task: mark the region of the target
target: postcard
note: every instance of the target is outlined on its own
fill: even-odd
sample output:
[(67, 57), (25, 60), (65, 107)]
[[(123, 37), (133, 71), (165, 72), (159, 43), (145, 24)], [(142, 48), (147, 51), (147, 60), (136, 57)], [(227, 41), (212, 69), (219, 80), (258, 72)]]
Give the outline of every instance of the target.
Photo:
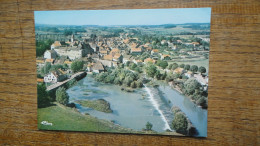
[(167, 135), (207, 137), (208, 82), (210, 39), (210, 28), (211, 8), (180, 8), (176, 9), (133, 9), (111, 10), (77, 10), (55, 11), (34, 11), (36, 48), (38, 125), (38, 130), (51, 130), (97, 132)]

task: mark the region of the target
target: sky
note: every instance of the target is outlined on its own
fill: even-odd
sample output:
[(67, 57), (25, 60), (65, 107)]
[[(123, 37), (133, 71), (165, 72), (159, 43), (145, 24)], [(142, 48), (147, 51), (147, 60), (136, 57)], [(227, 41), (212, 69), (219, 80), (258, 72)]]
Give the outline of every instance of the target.
[(62, 25), (106, 25), (104, 26), (113, 25), (151, 25), (172, 24), (195, 23), (210, 23), (211, 12), (211, 8), (179, 8), (175, 9), (135, 9), (113, 10), (77, 10), (55, 11), (34, 11), (35, 20), (35, 24), (41, 24)]

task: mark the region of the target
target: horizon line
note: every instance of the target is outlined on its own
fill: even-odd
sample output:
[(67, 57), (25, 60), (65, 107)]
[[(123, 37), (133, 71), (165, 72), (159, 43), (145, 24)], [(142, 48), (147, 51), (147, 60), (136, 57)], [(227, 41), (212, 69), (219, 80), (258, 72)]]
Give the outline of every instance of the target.
[(85, 24), (81, 25), (71, 24), (49, 24), (35, 23), (35, 25), (58, 25), (73, 26), (151, 26), (166, 25), (176, 25), (191, 24), (210, 24), (210, 22), (196, 22), (192, 23), (194, 22), (191, 22), (187, 23), (172, 23), (156, 24), (132, 24), (126, 25), (122, 24), (114, 25), (108, 25), (92, 24)]

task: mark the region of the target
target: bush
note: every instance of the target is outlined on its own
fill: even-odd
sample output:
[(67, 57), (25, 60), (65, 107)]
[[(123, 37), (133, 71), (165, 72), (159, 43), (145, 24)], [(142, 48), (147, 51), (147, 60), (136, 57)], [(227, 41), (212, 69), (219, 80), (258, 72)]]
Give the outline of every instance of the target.
[(200, 71), (198, 72), (205, 73), (206, 73), (206, 68), (202, 66), (201, 67), (200, 66), (198, 70)]
[(185, 65), (184, 69), (187, 70), (191, 69), (190, 68), (190, 65), (188, 64), (186, 65)]
[(138, 88), (144, 87), (143, 86), (143, 84), (139, 79), (136, 83)]
[(188, 79), (187, 82), (186, 80), (184, 84), (185, 92), (185, 93), (189, 95), (193, 95), (197, 89), (199, 89), (201, 86), (199, 82), (195, 79), (193, 78)]
[(176, 132), (186, 135), (187, 134), (188, 122), (187, 118), (185, 117), (183, 113), (177, 112), (179, 113), (175, 114), (175, 116), (172, 122), (172, 128), (175, 129)]
[(74, 72), (78, 72), (78, 71), (82, 70), (84, 63), (81, 61), (76, 61), (72, 62), (71, 66), (71, 70)]
[(201, 96), (196, 102), (196, 104), (202, 106), (200, 107), (207, 108), (208, 107), (207, 98), (203, 96)]
[(177, 63), (173, 63), (171, 69), (174, 70), (179, 67)]
[(59, 87), (56, 91), (56, 101), (61, 104), (66, 105), (67, 105), (69, 101), (69, 97), (67, 93), (66, 92), (65, 88), (61, 87)]
[(152, 65), (154, 64), (150, 64), (145, 68), (146, 70), (146, 72), (148, 76), (153, 78), (154, 77), (156, 72), (157, 72), (157, 70), (156, 66)]
[(136, 81), (135, 81), (133, 82), (132, 82), (130, 86), (133, 88), (136, 88), (137, 86)]
[(45, 84), (41, 83), (42, 84), (37, 84), (37, 103), (39, 108), (44, 107), (50, 104), (50, 99), (46, 91), (46, 87)]
[(158, 60), (156, 64), (158, 66), (162, 67), (164, 69), (168, 66), (168, 62), (166, 61)]
[(75, 78), (66, 83), (66, 88), (70, 88), (71, 87), (77, 83), (77, 80)]
[(146, 125), (146, 130), (148, 131), (152, 130), (153, 125), (149, 122), (147, 122)]
[(183, 64), (182, 64), (178, 67), (183, 68), (186, 66)]

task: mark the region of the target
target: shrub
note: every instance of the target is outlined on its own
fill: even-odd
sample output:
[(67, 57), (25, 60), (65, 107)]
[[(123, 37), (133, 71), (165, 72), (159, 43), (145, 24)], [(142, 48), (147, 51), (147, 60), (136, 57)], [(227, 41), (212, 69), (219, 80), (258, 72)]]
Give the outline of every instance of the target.
[(150, 131), (151, 130), (152, 130), (153, 125), (149, 122), (147, 122), (146, 125), (146, 130)]
[(175, 114), (175, 116), (172, 122), (172, 128), (175, 129), (176, 132), (186, 135), (187, 134), (188, 122), (187, 118), (182, 114), (184, 113), (177, 112), (179, 113)]
[(130, 86), (133, 88), (136, 88), (137, 86), (136, 81), (135, 81), (133, 82), (132, 82)]
[(67, 93), (66, 92), (65, 88), (61, 87), (59, 87), (56, 91), (56, 101), (61, 104), (66, 105), (67, 105), (69, 101), (69, 97)]
[(42, 84), (37, 84), (37, 101), (38, 101), (37, 103), (39, 108), (47, 106), (50, 102), (50, 99), (46, 91), (46, 87), (45, 84), (41, 83)]

